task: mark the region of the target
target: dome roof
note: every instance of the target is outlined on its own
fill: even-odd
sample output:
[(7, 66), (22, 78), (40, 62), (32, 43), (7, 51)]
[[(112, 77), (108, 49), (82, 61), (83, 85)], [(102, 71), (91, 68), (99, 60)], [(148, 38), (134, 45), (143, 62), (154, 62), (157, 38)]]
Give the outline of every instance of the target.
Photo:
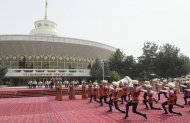
[(108, 45), (96, 42), (86, 40), (70, 38), (65, 37), (49, 36), (29, 35), (0, 35), (0, 55), (6, 56), (6, 55), (10, 56), (19, 55), (42, 55), (63, 56), (71, 56), (95, 59), (96, 58), (104, 59), (108, 59), (112, 53), (113, 54), (116, 50), (117, 49), (113, 47)]
[(31, 30), (30, 33), (32, 35), (37, 35), (52, 36), (59, 36), (59, 32), (57, 30), (57, 24), (51, 21), (47, 20), (39, 20), (35, 22), (35, 29)]

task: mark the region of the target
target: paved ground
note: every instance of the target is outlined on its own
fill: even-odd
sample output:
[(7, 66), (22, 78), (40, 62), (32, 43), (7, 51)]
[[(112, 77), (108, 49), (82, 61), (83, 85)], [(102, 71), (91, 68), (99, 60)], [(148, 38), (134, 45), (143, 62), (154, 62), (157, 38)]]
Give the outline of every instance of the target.
[[(120, 113), (113, 108), (113, 113), (107, 113), (108, 106), (104, 104), (101, 108), (97, 102), (89, 103), (89, 100), (81, 100), (81, 96), (77, 96), (77, 100), (68, 100), (68, 96), (64, 96), (62, 101), (55, 101), (53, 96), (46, 97), (40, 97), (18, 98), (10, 98), (0, 99), (0, 123), (172, 123), (190, 123), (190, 107), (185, 105), (185, 108), (174, 107), (174, 111), (182, 112), (183, 116), (178, 116), (171, 114), (167, 115), (163, 115), (163, 110), (157, 111), (149, 110), (145, 110), (141, 100), (137, 110), (141, 112), (147, 114), (148, 119), (146, 120), (142, 117), (132, 113), (130, 108), (129, 116), (127, 119), (123, 119), (124, 115)], [(178, 103), (184, 104), (183, 98), (181, 93), (180, 95)], [(159, 104), (155, 104), (155, 107), (160, 107), (161, 102), (164, 102), (164, 97), (163, 97)], [(125, 110), (125, 105), (120, 104), (121, 109)]]

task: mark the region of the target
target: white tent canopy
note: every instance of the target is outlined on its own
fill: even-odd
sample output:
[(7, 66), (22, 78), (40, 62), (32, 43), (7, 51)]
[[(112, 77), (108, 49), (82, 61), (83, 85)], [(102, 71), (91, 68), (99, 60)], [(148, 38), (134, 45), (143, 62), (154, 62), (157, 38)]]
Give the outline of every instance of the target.
[(117, 83), (121, 82), (125, 82), (130, 83), (132, 79), (128, 76), (125, 76), (124, 78), (116, 82), (119, 82)]

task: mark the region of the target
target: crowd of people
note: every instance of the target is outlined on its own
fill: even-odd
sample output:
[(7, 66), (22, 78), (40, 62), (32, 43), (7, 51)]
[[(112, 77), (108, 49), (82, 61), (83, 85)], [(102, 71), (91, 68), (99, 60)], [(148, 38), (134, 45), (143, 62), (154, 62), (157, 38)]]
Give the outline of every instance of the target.
[[(183, 81), (168, 82), (167, 80), (150, 82), (148, 81), (140, 82), (137, 80), (133, 80), (125, 82), (117, 82), (107, 83), (109, 82), (104, 80), (100, 82), (91, 82), (91, 80), (88, 84), (86, 81), (82, 81), (80, 84), (82, 84), (82, 99), (87, 99), (89, 96), (90, 100), (89, 103), (93, 100), (101, 106), (105, 104), (109, 106), (107, 107), (109, 108), (108, 112), (112, 112), (112, 107), (114, 106), (116, 110), (117, 110), (123, 114), (125, 114), (123, 119), (126, 119), (129, 115), (129, 107), (132, 106), (132, 112), (137, 114), (147, 119), (147, 115), (141, 112), (137, 111), (138, 104), (140, 103), (144, 104), (145, 108), (145, 109), (156, 110), (163, 110), (163, 114), (165, 114), (172, 113), (180, 116), (183, 114), (180, 112), (174, 111), (173, 108), (175, 105), (183, 109), (185, 104), (190, 106), (190, 100), (188, 103), (187, 99), (190, 98), (190, 82), (189, 80)], [(60, 89), (64, 86), (69, 89), (69, 99), (75, 99), (75, 87), (79, 86), (79, 81), (78, 80), (72, 81), (64, 81), (62, 82), (58, 80), (55, 81), (51, 80), (49, 81), (45, 81), (44, 85), (45, 85), (46, 88), (53, 88), (53, 84), (58, 84)], [(36, 82), (38, 81), (30, 81), (28, 82), (29, 88), (43, 87), (43, 83), (42, 81)], [(178, 94), (182, 92), (183, 94), (184, 92), (184, 105), (178, 103), (177, 101), (178, 97)], [(165, 101), (160, 104), (160, 106), (158, 106), (158, 102), (160, 101), (160, 97), (162, 94), (165, 98)], [(60, 93), (58, 89), (59, 94), (55, 97), (59, 99), (57, 100), (62, 100), (62, 94), (61, 90)], [(125, 104), (126, 109), (121, 109), (117, 103), (121, 102), (121, 104)], [(142, 103), (140, 97), (140, 93), (143, 93), (143, 97)], [(168, 106), (168, 109), (165, 107)], [(154, 105), (157, 104), (156, 106)]]
[[(145, 81), (140, 83), (138, 80), (132, 80), (128, 82), (112, 82), (111, 84), (106, 81), (103, 81), (100, 83), (95, 82), (88, 85), (88, 92), (90, 95), (90, 103), (93, 100), (101, 106), (105, 103), (108, 107), (109, 108), (108, 112), (112, 112), (112, 107), (114, 106), (116, 110), (124, 114), (124, 119), (126, 119), (129, 115), (129, 107), (132, 106), (132, 112), (137, 114), (147, 119), (147, 115), (137, 111), (138, 104), (140, 103), (144, 104), (145, 108), (145, 109), (156, 110), (163, 110), (163, 114), (165, 114), (172, 113), (180, 116), (183, 114), (180, 112), (174, 111), (172, 107), (177, 106), (183, 108), (185, 107), (181, 104), (177, 104), (178, 94), (182, 91), (184, 94), (184, 100), (185, 104), (183, 105), (189, 105), (190, 107), (190, 100), (188, 103), (186, 99), (190, 98), (190, 80), (178, 82), (168, 82), (166, 79), (161, 82), (158, 81), (154, 82)], [(161, 103), (158, 104), (161, 95), (164, 95), (165, 99), (165, 101), (160, 104)], [(126, 109), (121, 109), (118, 104), (118, 102), (121, 102), (121, 104), (125, 104)], [(141, 103), (140, 97), (140, 93), (143, 93), (143, 99)], [(165, 107), (168, 106), (168, 109)], [(157, 106), (154, 105), (157, 104)]]
[[(66, 87), (67, 89), (69, 86), (70, 85), (75, 85), (73, 86), (78, 87), (80, 83), (79, 82), (78, 80), (70, 81), (63, 81), (55, 80), (55, 81), (52, 79), (50, 80), (46, 80), (45, 82), (39, 81), (38, 82), (35, 80), (31, 81), (33, 80), (28, 81), (27, 84), (29, 88), (42, 88), (44, 86), (46, 88), (54, 88), (55, 82), (58, 83), (60, 83)], [(82, 81), (81, 84), (86, 84), (86, 82), (84, 81)]]

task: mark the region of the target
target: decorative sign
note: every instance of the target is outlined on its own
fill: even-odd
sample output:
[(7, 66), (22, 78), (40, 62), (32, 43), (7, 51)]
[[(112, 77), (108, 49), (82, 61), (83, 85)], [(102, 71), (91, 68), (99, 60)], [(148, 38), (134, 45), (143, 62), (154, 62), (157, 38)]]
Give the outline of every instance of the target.
[(72, 73), (23, 73), (23, 76), (74, 76), (74, 74)]

